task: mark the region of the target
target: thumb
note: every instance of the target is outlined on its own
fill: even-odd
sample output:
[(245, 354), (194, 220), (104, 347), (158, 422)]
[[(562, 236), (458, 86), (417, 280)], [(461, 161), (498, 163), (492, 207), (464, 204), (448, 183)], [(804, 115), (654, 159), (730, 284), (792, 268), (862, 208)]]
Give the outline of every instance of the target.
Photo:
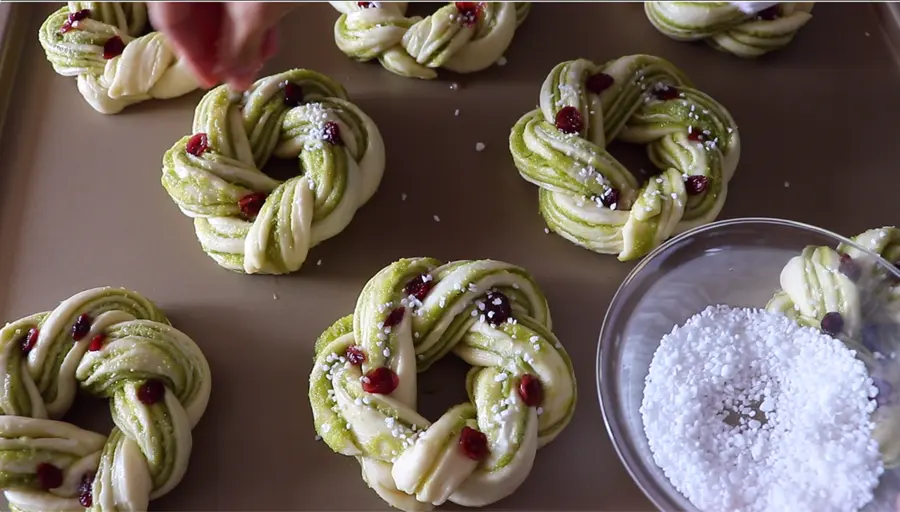
[(273, 29), (278, 22), (294, 5), (279, 3), (240, 2), (238, 3), (226, 3), (219, 50), (217, 72), (229, 85), (238, 90), (247, 90), (264, 64), (264, 60), (274, 52), (274, 33)]

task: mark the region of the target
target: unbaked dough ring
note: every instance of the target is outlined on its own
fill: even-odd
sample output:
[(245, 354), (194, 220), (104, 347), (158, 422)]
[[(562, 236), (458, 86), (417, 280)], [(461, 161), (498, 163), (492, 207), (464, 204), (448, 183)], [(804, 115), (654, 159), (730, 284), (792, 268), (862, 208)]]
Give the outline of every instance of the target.
[(69, 2), (67, 5), (49, 16), (40, 28), (39, 39), (48, 59), (57, 73), (64, 76), (76, 76), (79, 90), (87, 102), (97, 111), (106, 114), (116, 114), (131, 104), (153, 98), (163, 99), (181, 96), (198, 88), (199, 83), (184, 61), (179, 60), (164, 35), (159, 32), (145, 33), (148, 19), (145, 4), (140, 2)]
[[(463, 506), (485, 506), (512, 494), (530, 473), (537, 449), (551, 442), (570, 422), (576, 402), (576, 383), (571, 361), (551, 330), (550, 314), (545, 297), (531, 276), (521, 268), (493, 260), (460, 261), (443, 264), (431, 258), (403, 259), (381, 270), (363, 287), (354, 313), (333, 324), (317, 341), (314, 367), (310, 375), (309, 396), (317, 432), (333, 451), (359, 459), (364, 479), (388, 504), (406, 511), (428, 510), (448, 500)], [(452, 408), (433, 424), (416, 412), (416, 372), (423, 372), (451, 351), (472, 366), (466, 378), (469, 401)], [(481, 457), (472, 457), (470, 441), (480, 443)]]
[[(631, 55), (597, 65), (583, 58), (556, 65), (542, 84), (539, 107), (521, 117), (510, 133), (510, 152), (522, 177), (540, 188), (540, 210), (550, 229), (576, 244), (599, 253), (617, 254), (621, 261), (640, 258), (670, 236), (716, 219), (725, 202), (728, 185), (740, 157), (740, 141), (737, 128), (729, 112), (711, 97), (693, 87), (685, 75), (672, 64), (655, 56)], [(607, 151), (606, 146), (615, 139), (646, 145), (650, 161), (662, 172), (642, 183)]]
[(431, 80), (437, 76), (436, 68), (442, 68), (459, 73), (471, 73), (485, 69), (499, 60), (510, 44), (516, 30), (528, 15), (531, 3), (519, 2), (461, 2), (449, 3), (425, 18), (405, 16), (407, 2), (330, 2), (333, 7), (342, 13), (335, 25), (334, 34), (337, 47), (351, 58), (361, 61), (377, 58), (385, 69), (401, 76)]
[[(162, 184), (184, 214), (194, 219), (195, 230), (203, 250), (220, 265), (230, 270), (247, 273), (284, 274), (300, 269), (311, 247), (338, 234), (349, 224), (358, 209), (370, 199), (380, 185), (385, 163), (384, 142), (374, 122), (348, 99), (345, 89), (331, 78), (309, 70), (295, 69), (260, 79), (243, 95), (233, 96), (224, 85), (206, 93), (195, 111), (193, 134), (183, 137), (164, 155)], [(271, 157), (299, 158), (300, 175), (281, 183), (260, 171)]]
[[(838, 314), (840, 331), (832, 334), (843, 342), (866, 364), (870, 374), (879, 385), (878, 407), (872, 415), (875, 426), (873, 434), (879, 444), (885, 468), (900, 467), (900, 401), (896, 396), (900, 389), (900, 376), (896, 354), (900, 323), (900, 284), (893, 280), (893, 276), (885, 276), (883, 267), (877, 265), (871, 256), (851, 246), (840, 245), (836, 250), (825, 246), (809, 246), (786, 264), (780, 276), (782, 290), (778, 291), (766, 306), (768, 310), (783, 314), (806, 326), (825, 329), (829, 323), (825, 316)], [(896, 265), (900, 262), (900, 229), (890, 226), (869, 230), (852, 238), (854, 242)]]
[(683, 41), (694, 41), (703, 40), (716, 49), (744, 58), (755, 58), (790, 44), (796, 34), (812, 17), (813, 2), (782, 3), (756, 14), (744, 13), (739, 7), (727, 2), (686, 2), (653, 1), (645, 3), (645, 11), (650, 22), (663, 34), (673, 39)]
[[(134, 291), (106, 287), (84, 291), (64, 301), (54, 311), (35, 314), (6, 325), (0, 332), (0, 365), (5, 373), (0, 391), (0, 485), (12, 510), (36, 512), (81, 510), (93, 506), (95, 510), (147, 510), (149, 500), (161, 497), (178, 485), (187, 469), (192, 445), (192, 430), (205, 412), (211, 388), (210, 368), (202, 352), (190, 338), (174, 328), (154, 304)], [(110, 400), (110, 410), (116, 425), (108, 437), (58, 420), (71, 408), (78, 390)]]

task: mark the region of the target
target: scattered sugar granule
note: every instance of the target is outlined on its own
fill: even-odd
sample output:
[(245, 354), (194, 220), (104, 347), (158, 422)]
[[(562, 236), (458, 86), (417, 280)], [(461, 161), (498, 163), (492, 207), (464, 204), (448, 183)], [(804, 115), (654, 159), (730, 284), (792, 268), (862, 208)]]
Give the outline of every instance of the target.
[(316, 264), (317, 266), (321, 266), (323, 262), (321, 259), (319, 259)]
[(501, 56), (496, 62), (497, 65), (500, 66), (505, 66), (507, 63), (508, 62), (505, 56)]
[(475, 146), (476, 151), (480, 152), (484, 150), (485, 148), (485, 144), (481, 142), (477, 142)]
[(761, 310), (711, 306), (664, 336), (654, 355), (646, 378), (641, 413), (652, 457), (674, 486), (700, 510), (787, 511), (859, 510), (871, 500), (883, 468), (870, 417), (876, 406), (873, 399), (877, 392), (864, 364), (840, 341), (779, 314)]
[(457, 116), (457, 118), (460, 114), (460, 109), (456, 108), (454, 112), (454, 116)]
[(273, 293), (273, 300), (278, 300), (279, 298), (278, 294), (277, 293)]
[(455, 82), (454, 82), (449, 85), (449, 88), (454, 91), (458, 90), (459, 86), (459, 84)]
[(784, 183), (784, 187), (787, 188), (791, 187), (790, 186), (790, 182), (789, 181), (785, 181)]
[(408, 196), (407, 195), (406, 193), (401, 193), (401, 200), (404, 201), (406, 200)]
[(544, 232), (545, 234), (549, 234), (550, 232), (549, 228), (544, 228)]
[(438, 215), (434, 215), (433, 218), (435, 222), (440, 222), (440, 217)]

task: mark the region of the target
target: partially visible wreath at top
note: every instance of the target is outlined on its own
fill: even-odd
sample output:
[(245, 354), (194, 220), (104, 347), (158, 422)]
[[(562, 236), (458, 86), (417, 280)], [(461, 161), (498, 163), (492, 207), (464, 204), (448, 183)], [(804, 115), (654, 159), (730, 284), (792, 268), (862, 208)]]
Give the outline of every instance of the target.
[(342, 13), (335, 25), (335, 41), (340, 50), (353, 59), (367, 61), (377, 58), (386, 69), (401, 76), (431, 80), (437, 76), (436, 68), (442, 68), (459, 73), (470, 73), (483, 70), (499, 60), (510, 44), (516, 30), (530, 12), (530, 4), (523, 2), (456, 2), (443, 6), (433, 14), (424, 18), (406, 16), (407, 2), (330, 2), (333, 7)]
[(645, 3), (645, 10), (649, 20), (661, 33), (673, 39), (684, 41), (703, 40), (716, 49), (744, 58), (755, 58), (783, 47), (791, 42), (796, 34), (812, 17), (813, 2), (780, 3), (756, 13), (748, 13), (729, 2), (686, 2), (653, 1)]
[(153, 98), (164, 99), (181, 96), (198, 88), (199, 83), (183, 61), (178, 59), (164, 35), (159, 32), (146, 33), (148, 21), (146, 4), (138, 2), (69, 2), (66, 6), (51, 14), (42, 25), (39, 32), (39, 39), (48, 59), (57, 73), (64, 76), (76, 76), (78, 89), (88, 103), (97, 111), (106, 114), (116, 114), (131, 104)]

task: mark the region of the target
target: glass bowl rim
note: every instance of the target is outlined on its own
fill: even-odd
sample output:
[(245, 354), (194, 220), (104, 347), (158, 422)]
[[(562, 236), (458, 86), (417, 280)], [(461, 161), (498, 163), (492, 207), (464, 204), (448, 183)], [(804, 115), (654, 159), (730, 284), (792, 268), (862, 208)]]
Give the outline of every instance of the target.
[(603, 387), (602, 380), (607, 360), (604, 354), (609, 352), (610, 337), (606, 332), (614, 306), (622, 300), (623, 292), (650, 263), (673, 246), (688, 238), (725, 227), (754, 224), (779, 226), (803, 230), (834, 239), (839, 243), (846, 244), (862, 252), (880, 262), (900, 279), (900, 272), (892, 264), (877, 254), (842, 235), (817, 226), (791, 220), (769, 217), (742, 217), (716, 221), (690, 229), (667, 240), (651, 251), (631, 270), (620, 284), (609, 303), (602, 322), (597, 345), (595, 373), (595, 380), (601, 413), (608, 436), (620, 461), (636, 485), (658, 510), (666, 511), (680, 509), (678, 505), (672, 502), (667, 493), (650, 476), (639, 474), (635, 467), (640, 457), (632, 442), (624, 440), (626, 429), (624, 422), (612, 413), (613, 393), (609, 386)]

